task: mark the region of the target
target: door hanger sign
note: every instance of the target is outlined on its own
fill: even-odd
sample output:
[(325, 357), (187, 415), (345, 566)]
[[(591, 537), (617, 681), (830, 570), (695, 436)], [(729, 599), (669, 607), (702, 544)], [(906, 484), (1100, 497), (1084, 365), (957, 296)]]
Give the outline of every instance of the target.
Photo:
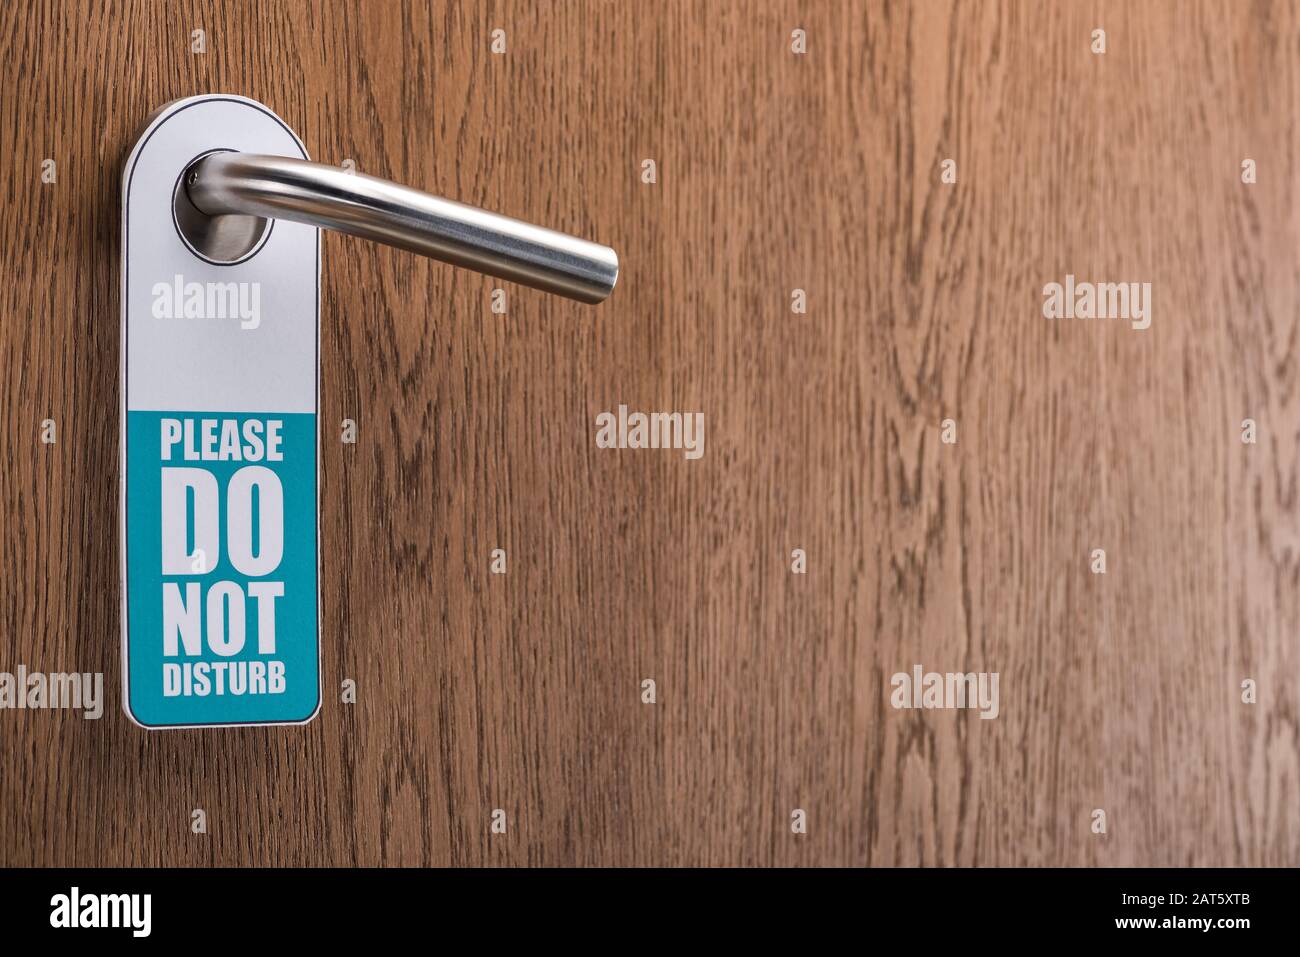
[(121, 426), (122, 667), (124, 708), (133, 722), (150, 729), (298, 724), (309, 722), (320, 708), (318, 488), (319, 318), (319, 239), (316, 227), (284, 220), (268, 221), (242, 258), (219, 261), (204, 257), (182, 237), (177, 221), (182, 174), (191, 163), (208, 153), (231, 150), (308, 159), (303, 145), (286, 124), (261, 104), (236, 96), (199, 96), (170, 103), (152, 117), (125, 164), (122, 195)]

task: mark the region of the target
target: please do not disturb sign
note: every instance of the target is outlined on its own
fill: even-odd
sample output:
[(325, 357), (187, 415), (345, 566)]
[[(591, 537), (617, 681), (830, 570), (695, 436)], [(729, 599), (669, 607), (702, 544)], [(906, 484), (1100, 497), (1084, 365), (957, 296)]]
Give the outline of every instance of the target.
[(171, 103), (154, 116), (127, 163), (123, 185), (122, 401), (123, 694), (125, 711), (137, 723), (150, 729), (300, 723), (313, 719), (320, 705), (318, 566), (318, 235), (312, 226), (276, 220), (261, 247), (239, 263), (210, 263), (183, 241), (172, 218), (173, 193), (180, 175), (196, 157), (218, 149), (307, 158), (300, 142), (266, 107), (238, 97), (206, 96)]

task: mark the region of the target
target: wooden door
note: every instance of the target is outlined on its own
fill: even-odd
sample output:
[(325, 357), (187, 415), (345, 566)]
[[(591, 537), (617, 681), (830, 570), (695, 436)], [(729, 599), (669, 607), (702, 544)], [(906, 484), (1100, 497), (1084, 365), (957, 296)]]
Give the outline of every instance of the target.
[[(1297, 492), (1300, 18), (1293, 3), (540, 3), (37, 2), (0, 11), (2, 215), (0, 667), (104, 673), (105, 713), (0, 710), (0, 863), (81, 865), (1300, 864), (1300, 612)], [(624, 265), (614, 297), (595, 309), (509, 286), (504, 315), (492, 311), (494, 280), (336, 234), (324, 236), (322, 291), (322, 625), (325, 707), (308, 727), (146, 733), (120, 712), (117, 472), (119, 176), (138, 127), (163, 102), (208, 91), (247, 94), (292, 124), (313, 156), (613, 245)], [(705, 454), (597, 448), (595, 418), (618, 408), (705, 413)], [(1150, 283), (1150, 323), (1045, 318), (1045, 285), (1081, 281)], [(893, 677), (913, 669), (1000, 675), (999, 712), (893, 707)]]

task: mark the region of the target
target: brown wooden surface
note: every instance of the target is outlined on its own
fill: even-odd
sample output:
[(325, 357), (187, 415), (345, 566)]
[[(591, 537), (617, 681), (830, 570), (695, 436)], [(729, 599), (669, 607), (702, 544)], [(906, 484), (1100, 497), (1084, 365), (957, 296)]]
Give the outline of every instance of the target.
[[(98, 723), (71, 712), (0, 711), (0, 864), (1300, 864), (1300, 523), (1297, 512), (1300, 346), (1300, 14), (1286, 3), (489, 3), (68, 3), (4, 4), (0, 17), (2, 195), (0, 669), (104, 671), (108, 705)], [(323, 711), (308, 728), (142, 732), (120, 712), (117, 471), (119, 180), (136, 128), (162, 102), (200, 92), (239, 92), (269, 104), (299, 132), (313, 156), (613, 244), (625, 264), (615, 296), (595, 310), (510, 286), (508, 317), (488, 311), (492, 280), (341, 236), (323, 240)], [(1154, 283), (1152, 329), (1043, 319), (1041, 287), (1065, 277)], [(707, 413), (706, 456), (595, 449), (593, 417), (617, 406)], [(889, 675), (918, 663), (938, 671), (999, 671), (1002, 716), (889, 708)], [(509, 549), (507, 576), (488, 574), (494, 547)], [(808, 575), (789, 574), (793, 547), (808, 550)], [(338, 443), (342, 418), (358, 420), (357, 445)], [(1089, 573), (1090, 549), (1107, 549), (1108, 574)], [(789, 53), (792, 28), (808, 30), (807, 56)], [(508, 55), (489, 54), (493, 28), (508, 30)], [(808, 290), (808, 315), (790, 314), (792, 288)], [(958, 184), (939, 183), (943, 158), (958, 160)], [(640, 183), (642, 159), (657, 159), (659, 184)], [(45, 417), (58, 420), (58, 445), (38, 441)], [(791, 809), (807, 810), (808, 834), (790, 834)], [(191, 809), (206, 809), (209, 834), (190, 833)], [(1259, 422), (1258, 445), (1239, 441), (1244, 417)], [(338, 703), (342, 679), (357, 681), (357, 705)], [(1088, 51), (1093, 27), (1107, 29), (1107, 54)], [(945, 417), (958, 421), (957, 445), (938, 442)], [(1090, 833), (1092, 808), (1107, 810), (1108, 834)], [(1259, 703), (1240, 703), (1244, 677), (1259, 682)], [(640, 703), (644, 677), (658, 681), (658, 704)], [(40, 184), (45, 157), (58, 161), (58, 184)], [(509, 813), (505, 836), (488, 832), (496, 807)], [(1258, 162), (1258, 184), (1242, 185), (1242, 159)], [(196, 27), (208, 31), (208, 53), (189, 52)]]

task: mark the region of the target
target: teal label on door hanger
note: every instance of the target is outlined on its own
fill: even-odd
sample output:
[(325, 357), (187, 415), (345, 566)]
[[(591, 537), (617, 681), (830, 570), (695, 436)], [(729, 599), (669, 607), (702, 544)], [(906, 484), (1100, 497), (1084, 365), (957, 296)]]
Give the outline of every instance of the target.
[(319, 702), (317, 575), (317, 439), (315, 414), (128, 411), (125, 509), (129, 711), (146, 727), (303, 722), (315, 715)]

